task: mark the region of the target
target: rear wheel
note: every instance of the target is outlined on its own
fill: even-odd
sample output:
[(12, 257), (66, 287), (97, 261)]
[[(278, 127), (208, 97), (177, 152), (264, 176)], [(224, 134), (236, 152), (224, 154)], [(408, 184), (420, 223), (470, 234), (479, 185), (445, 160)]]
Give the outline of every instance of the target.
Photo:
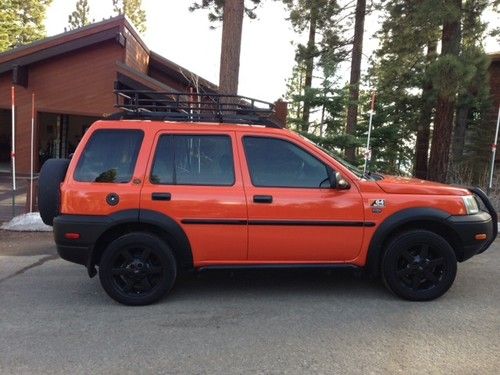
[(176, 278), (176, 262), (172, 252), (165, 242), (156, 236), (148, 233), (137, 232), (124, 235), (110, 243), (102, 256), (99, 267), (99, 277), (102, 286), (109, 296), (119, 302), (128, 305), (146, 305), (157, 301), (171, 289)]
[(457, 262), (453, 249), (445, 239), (435, 233), (424, 230), (415, 230), (400, 234), (388, 244), (382, 263), (382, 276), (387, 287), (397, 295), (405, 299), (417, 301), (431, 300), (440, 297), (450, 288), (454, 281), (457, 269)]

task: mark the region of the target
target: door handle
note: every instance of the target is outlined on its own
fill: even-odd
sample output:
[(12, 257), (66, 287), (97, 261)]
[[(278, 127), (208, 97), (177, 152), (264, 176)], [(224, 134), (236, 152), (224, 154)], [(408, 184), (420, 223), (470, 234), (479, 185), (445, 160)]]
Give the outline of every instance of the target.
[(254, 195), (253, 197), (253, 201), (256, 203), (272, 203), (273, 199), (274, 198), (270, 195)]
[(170, 201), (171, 199), (171, 193), (161, 193), (155, 192), (157, 193), (152, 193), (152, 197), (151, 195), (152, 200), (165, 201)]

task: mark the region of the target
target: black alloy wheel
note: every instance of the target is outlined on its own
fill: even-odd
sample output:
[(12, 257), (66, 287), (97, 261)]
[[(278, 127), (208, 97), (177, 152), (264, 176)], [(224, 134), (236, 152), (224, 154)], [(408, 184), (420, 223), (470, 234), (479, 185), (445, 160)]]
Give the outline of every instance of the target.
[(154, 235), (147, 233), (136, 232), (119, 237), (108, 246), (102, 257), (99, 268), (99, 275), (102, 286), (109, 296), (121, 303), (129, 305), (144, 305), (152, 303), (160, 299), (172, 287), (176, 277), (176, 263), (171, 251), (163, 241)]
[(400, 297), (411, 300), (421, 301), (434, 299), (444, 294), (451, 286), (456, 276), (457, 264), (455, 254), (449, 243), (443, 238), (435, 233), (424, 230), (415, 230), (400, 234), (389, 243), (382, 264), (382, 273), (384, 281), (388, 288)]

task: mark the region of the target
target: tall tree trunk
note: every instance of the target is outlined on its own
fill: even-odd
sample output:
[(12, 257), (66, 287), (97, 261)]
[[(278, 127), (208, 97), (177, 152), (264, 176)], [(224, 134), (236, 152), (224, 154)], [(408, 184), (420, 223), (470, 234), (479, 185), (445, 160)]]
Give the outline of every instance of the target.
[(465, 136), (469, 114), (470, 107), (466, 104), (462, 104), (457, 108), (456, 115), (455, 128), (453, 134), (452, 155), (452, 159), (454, 163), (458, 163), (462, 160), (465, 142)]
[(311, 9), (308, 41), (307, 46), (307, 57), (305, 63), (305, 75), (304, 90), (305, 98), (304, 102), (301, 129), (303, 132), (307, 132), (309, 128), (309, 122), (311, 106), (307, 97), (308, 90), (310, 90), (312, 86), (312, 82), (314, 66), (315, 41), (316, 35), (316, 31), (318, 12), (318, 8), (316, 4), (312, 4)]
[[(346, 133), (351, 135), (355, 134), (357, 123), (359, 92), (359, 85), (361, 70), (361, 63), (363, 46), (364, 24), (366, 9), (366, 0), (358, 0), (356, 5), (355, 16), (354, 34), (350, 77), (349, 98), (349, 102), (347, 114), (347, 120)], [(346, 148), (346, 159), (354, 163), (355, 159), (355, 147)]]
[[(432, 119), (433, 102), (431, 101), (432, 87), (432, 82), (429, 80), (424, 83), (422, 90), (422, 108), (417, 129), (416, 149), (415, 170), (415, 175), (417, 178), (426, 179), (428, 171), (428, 158), (430, 139), (430, 126)], [(429, 64), (436, 58), (437, 42), (435, 41), (429, 41), (427, 44), (427, 64)]]
[(244, 12), (244, 0), (225, 0), (223, 14), (223, 24), (222, 37), (220, 65), (219, 86), (220, 94), (236, 95), (238, 91), (238, 83), (240, 60), (240, 55), (242, 31)]
[[(443, 93), (439, 93), (437, 101), (432, 144), (429, 163), (428, 178), (435, 181), (446, 182), (447, 175), (451, 141), (453, 129), (453, 118), (455, 107), (455, 94)], [(442, 56), (449, 55), (458, 57), (460, 49), (460, 33), (461, 27), (460, 20), (461, 0), (447, 0), (446, 2), (450, 9), (455, 8), (458, 14), (454, 17), (448, 17), (444, 23), (442, 35)]]

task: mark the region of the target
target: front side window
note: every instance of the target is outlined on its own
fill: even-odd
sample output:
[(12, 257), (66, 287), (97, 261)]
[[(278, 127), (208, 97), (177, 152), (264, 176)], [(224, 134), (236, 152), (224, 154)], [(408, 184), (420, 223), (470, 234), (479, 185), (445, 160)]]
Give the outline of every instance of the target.
[(326, 165), (307, 152), (292, 143), (280, 139), (259, 137), (250, 137), (248, 136), (243, 139), (246, 157), (253, 185), (260, 187), (276, 187), (317, 188), (329, 186), (328, 172)]
[(81, 156), (74, 175), (75, 180), (81, 182), (120, 183), (128, 183), (132, 178), (137, 158), (143, 138), (143, 132), (139, 130), (97, 130), (91, 137)]
[(159, 140), (150, 180), (154, 184), (200, 185), (227, 186), (233, 185), (235, 180), (233, 154), (230, 137), (222, 135), (162, 135)]

